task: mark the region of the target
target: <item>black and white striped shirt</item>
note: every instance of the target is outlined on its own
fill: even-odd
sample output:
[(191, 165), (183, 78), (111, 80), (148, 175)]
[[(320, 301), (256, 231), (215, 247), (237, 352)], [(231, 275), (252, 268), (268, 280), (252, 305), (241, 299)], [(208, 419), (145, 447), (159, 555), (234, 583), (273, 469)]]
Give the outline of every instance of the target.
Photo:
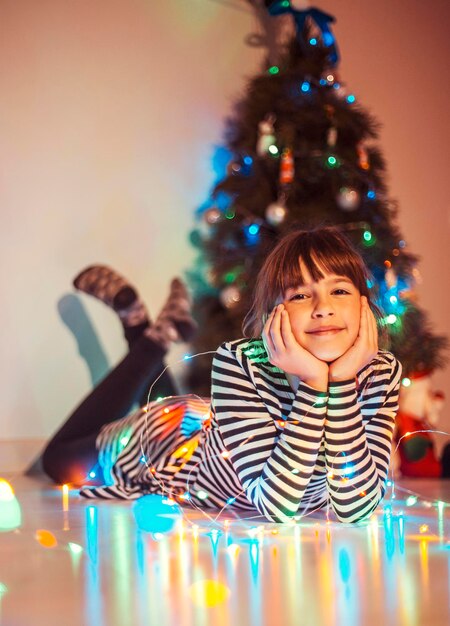
[(375, 509), (384, 495), (390, 456), (402, 366), (391, 353), (383, 351), (359, 372), (356, 379), (329, 383), (328, 392), (317, 391), (301, 381), (295, 393), (283, 372), (269, 362), (261, 340), (244, 339), (222, 344), (213, 359), (211, 407), (207, 401), (193, 396), (167, 398), (103, 428), (98, 438), (99, 460), (111, 483), (100, 487), (83, 487), (81, 496), (135, 499), (147, 493), (168, 493), (173, 497), (203, 508), (228, 508), (251, 511), (275, 522), (284, 522), (322, 507), (329, 501), (339, 521), (353, 522), (363, 519)]

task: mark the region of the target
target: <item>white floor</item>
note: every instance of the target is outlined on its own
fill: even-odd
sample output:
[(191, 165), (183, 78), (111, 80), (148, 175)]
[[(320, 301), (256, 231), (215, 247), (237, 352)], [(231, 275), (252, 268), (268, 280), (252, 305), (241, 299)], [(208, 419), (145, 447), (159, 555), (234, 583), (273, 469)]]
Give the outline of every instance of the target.
[(15, 496), (8, 495), (8, 485), (0, 483), (0, 625), (4, 626), (141, 626), (223, 626), (329, 626), (442, 626), (450, 624), (450, 481), (397, 481), (394, 499), (388, 498), (369, 521), (355, 527), (327, 521), (324, 513), (301, 519), (291, 525), (278, 525), (224, 515), (214, 522), (199, 512), (188, 510), (183, 513), (156, 497), (144, 498), (136, 503), (84, 501), (72, 490), (66, 500), (61, 489), (43, 480), (16, 475), (2, 475), (11, 485)]

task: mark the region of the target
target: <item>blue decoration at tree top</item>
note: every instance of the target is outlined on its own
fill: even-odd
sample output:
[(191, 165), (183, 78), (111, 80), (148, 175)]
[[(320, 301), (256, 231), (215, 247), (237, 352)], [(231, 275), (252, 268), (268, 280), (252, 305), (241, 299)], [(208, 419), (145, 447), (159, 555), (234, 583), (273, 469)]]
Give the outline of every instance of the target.
[(297, 33), (297, 38), (303, 48), (305, 43), (303, 36), (303, 32), (307, 18), (316, 23), (321, 32), (324, 46), (330, 49), (329, 59), (330, 65), (334, 67), (338, 64), (339, 58), (337, 43), (329, 25), (331, 23), (335, 22), (335, 18), (319, 9), (314, 7), (304, 10), (297, 10), (293, 8), (289, 0), (265, 0), (266, 6), (270, 15), (275, 16), (289, 13), (293, 15), (295, 21)]

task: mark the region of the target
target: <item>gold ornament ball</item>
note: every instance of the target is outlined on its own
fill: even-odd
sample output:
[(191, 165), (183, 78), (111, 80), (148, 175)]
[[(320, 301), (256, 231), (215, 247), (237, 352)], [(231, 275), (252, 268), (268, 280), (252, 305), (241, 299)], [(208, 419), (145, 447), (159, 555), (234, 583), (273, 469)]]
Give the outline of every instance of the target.
[(357, 209), (359, 205), (360, 201), (360, 196), (359, 192), (355, 189), (350, 187), (342, 187), (339, 191), (337, 198), (337, 202), (340, 208), (345, 211), (353, 211)]
[(230, 309), (237, 305), (241, 298), (241, 294), (238, 288), (232, 285), (226, 287), (221, 291), (220, 295), (220, 299), (221, 303), (226, 307), (224, 308)]
[(276, 202), (269, 205), (266, 210), (265, 214), (267, 222), (273, 226), (277, 226), (281, 224), (285, 221), (287, 214), (287, 209), (284, 205), (279, 202)]

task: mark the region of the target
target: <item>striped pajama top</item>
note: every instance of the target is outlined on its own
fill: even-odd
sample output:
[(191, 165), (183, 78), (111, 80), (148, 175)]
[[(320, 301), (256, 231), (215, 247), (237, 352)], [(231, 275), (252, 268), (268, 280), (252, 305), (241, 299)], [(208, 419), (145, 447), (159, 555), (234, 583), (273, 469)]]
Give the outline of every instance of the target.
[(318, 391), (301, 381), (296, 392), (292, 389), (283, 371), (270, 363), (261, 340), (243, 339), (222, 344), (213, 359), (211, 401), (190, 395), (171, 397), (152, 403), (124, 418), (103, 427), (97, 439), (100, 465), (107, 480), (104, 486), (84, 486), (79, 493), (85, 497), (136, 499), (144, 494), (164, 493), (179, 501), (203, 508), (245, 510), (274, 522), (284, 522), (322, 507), (328, 502), (339, 521), (356, 522), (366, 517), (377, 507), (385, 492), (401, 375), (401, 365), (390, 352), (380, 350), (375, 358), (358, 372), (356, 379), (329, 383), (327, 392)]

